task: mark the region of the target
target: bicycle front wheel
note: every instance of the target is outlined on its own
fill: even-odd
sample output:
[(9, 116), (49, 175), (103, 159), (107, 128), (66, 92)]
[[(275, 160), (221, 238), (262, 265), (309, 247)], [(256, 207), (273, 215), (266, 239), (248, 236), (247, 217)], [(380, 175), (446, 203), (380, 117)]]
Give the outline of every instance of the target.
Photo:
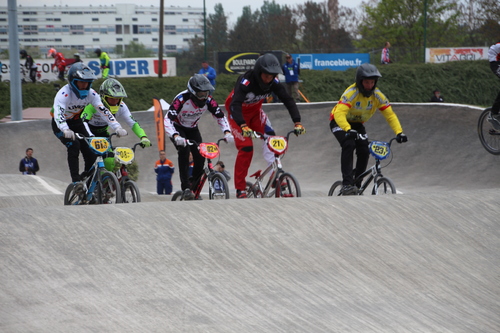
[(478, 127), (477, 127), (479, 139), (484, 148), (490, 153), (494, 155), (500, 155), (500, 130), (495, 129), (491, 123), (491, 108), (486, 108), (481, 114), (478, 121)]
[(373, 195), (381, 195), (392, 194), (396, 194), (396, 188), (394, 184), (390, 179), (385, 177), (380, 177), (382, 178), (378, 178), (376, 182), (377, 186), (375, 187), (374, 185), (372, 192)]
[(141, 198), (139, 190), (135, 182), (131, 180), (128, 180), (124, 182), (122, 190), (122, 203), (132, 203), (141, 202)]
[(175, 192), (172, 196), (171, 202), (172, 201), (178, 201), (176, 200), (182, 201), (182, 197), (183, 191), (179, 190)]
[(84, 196), (84, 191), (83, 184), (81, 183), (73, 183), (69, 184), (65, 192), (64, 197), (64, 205), (78, 205), (82, 204), (82, 200)]
[(101, 184), (97, 186), (98, 190), (98, 196), (97, 196), (99, 204), (116, 204), (122, 202), (121, 189), (119, 182), (115, 175), (112, 172), (106, 171), (101, 174), (100, 178)]
[(340, 196), (341, 194), (341, 190), (343, 186), (342, 181), (339, 180), (339, 181), (334, 182), (334, 183), (331, 187), (328, 193), (328, 196)]
[(292, 174), (288, 173), (284, 173), (279, 176), (278, 181), (276, 185), (275, 191), (275, 195), (277, 198), (280, 197), (286, 198), (291, 197), (301, 197), (301, 192), (300, 187), (298, 181)]
[(256, 190), (253, 183), (247, 181), (246, 184), (246, 188), (247, 198), (256, 198), (257, 196)]
[(209, 200), (225, 199), (229, 199), (230, 196), (228, 184), (226, 179), (225, 176), (218, 172), (216, 172), (211, 176), (209, 180), (210, 183), (209, 188)]

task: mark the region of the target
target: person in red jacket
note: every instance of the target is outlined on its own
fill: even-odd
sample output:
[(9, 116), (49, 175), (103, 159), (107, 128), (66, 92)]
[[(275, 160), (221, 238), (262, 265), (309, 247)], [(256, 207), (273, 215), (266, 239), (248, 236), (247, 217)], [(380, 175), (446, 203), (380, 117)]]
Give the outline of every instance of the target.
[(59, 52), (56, 51), (56, 49), (52, 48), (48, 51), (47, 57), (53, 57), (55, 60), (54, 64), (52, 64), (51, 68), (52, 72), (56, 66), (57, 67), (59, 72), (58, 73), (58, 79), (62, 81), (64, 81), (64, 74), (66, 66), (66, 60), (63, 54)]
[[(237, 198), (246, 198), (246, 179), (253, 155), (253, 146), (252, 137), (254, 131), (271, 135), (275, 134), (270, 122), (262, 107), (263, 102), (273, 93), (277, 95), (288, 110), (294, 124), (295, 134), (304, 134), (305, 130), (301, 123), (300, 113), (294, 100), (280, 83), (276, 76), (283, 73), (278, 58), (272, 54), (268, 53), (259, 57), (255, 63), (254, 68), (239, 76), (233, 90), (226, 99), (225, 106), (229, 116), (229, 123), (238, 152), (235, 163), (234, 174), (234, 184), (237, 191)], [(264, 144), (264, 157), (268, 163), (272, 163), (274, 156)]]

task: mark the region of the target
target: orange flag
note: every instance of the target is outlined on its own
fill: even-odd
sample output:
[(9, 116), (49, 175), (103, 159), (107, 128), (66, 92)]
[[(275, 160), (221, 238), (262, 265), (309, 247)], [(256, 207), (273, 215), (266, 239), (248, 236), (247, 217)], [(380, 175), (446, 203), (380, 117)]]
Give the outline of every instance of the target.
[(163, 111), (160, 100), (157, 98), (153, 98), (154, 112), (155, 124), (157, 137), (158, 151), (165, 150), (165, 132), (163, 120), (164, 120), (164, 116)]

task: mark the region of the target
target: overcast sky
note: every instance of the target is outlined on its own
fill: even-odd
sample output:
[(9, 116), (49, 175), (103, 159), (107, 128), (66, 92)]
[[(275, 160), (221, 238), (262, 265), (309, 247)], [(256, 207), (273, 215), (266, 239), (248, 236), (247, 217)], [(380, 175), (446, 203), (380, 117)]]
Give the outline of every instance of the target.
[[(104, 2), (92, 0), (17, 0), (17, 5), (28, 6), (39, 6), (48, 5), (46, 6), (61, 5), (87, 6), (90, 5), (97, 6), (107, 4), (109, 7), (111, 4), (124, 3), (139, 4), (143, 6), (154, 6), (159, 7), (160, 0), (113, 0)], [(250, 6), (252, 12), (261, 7), (265, 0), (205, 0), (206, 9), (208, 14), (214, 13), (214, 6), (218, 3), (222, 4), (225, 12), (229, 17), (228, 22), (230, 26), (236, 22), (236, 18), (241, 16), (243, 6)], [(281, 5), (287, 5), (293, 7), (299, 4), (304, 4), (307, 0), (275, 0), (275, 2)], [(339, 5), (352, 8), (357, 7), (361, 4), (362, 0), (339, 0)], [(182, 0), (182, 7), (189, 6), (203, 8), (203, 0)], [(180, 7), (179, 1), (168, 0), (164, 0), (164, 4), (165, 8), (172, 6)], [(4, 0), (6, 5), (11, 0)], [(321, 3), (325, 1), (315, 1), (313, 2)]]

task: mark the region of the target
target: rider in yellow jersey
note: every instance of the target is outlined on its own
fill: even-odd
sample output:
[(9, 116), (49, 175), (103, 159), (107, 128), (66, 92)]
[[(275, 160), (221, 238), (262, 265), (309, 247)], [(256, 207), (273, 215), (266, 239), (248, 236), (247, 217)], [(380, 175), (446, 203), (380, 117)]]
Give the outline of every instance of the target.
[(102, 77), (103, 79), (107, 79), (109, 72), (109, 66), (110, 59), (109, 55), (105, 52), (104, 52), (100, 50), (102, 49), (98, 48), (93, 52), (99, 57), (100, 63), (100, 68), (102, 72)]
[[(378, 79), (381, 75), (377, 68), (373, 65), (366, 63), (357, 68), (356, 74), (356, 82), (347, 88), (341, 97), (338, 103), (332, 110), (330, 114), (330, 128), (342, 148), (341, 157), (341, 168), (343, 179), (343, 187), (341, 191), (342, 195), (349, 195), (356, 194), (360, 183), (354, 185), (354, 179), (366, 170), (369, 158), (368, 137), (365, 128), (363, 124), (370, 119), (377, 110), (381, 112), (397, 136), (397, 143), (407, 142), (407, 138), (403, 131), (399, 121), (388, 100), (385, 96), (376, 86)], [(357, 156), (355, 174), (353, 174), (353, 156), (355, 148)]]

